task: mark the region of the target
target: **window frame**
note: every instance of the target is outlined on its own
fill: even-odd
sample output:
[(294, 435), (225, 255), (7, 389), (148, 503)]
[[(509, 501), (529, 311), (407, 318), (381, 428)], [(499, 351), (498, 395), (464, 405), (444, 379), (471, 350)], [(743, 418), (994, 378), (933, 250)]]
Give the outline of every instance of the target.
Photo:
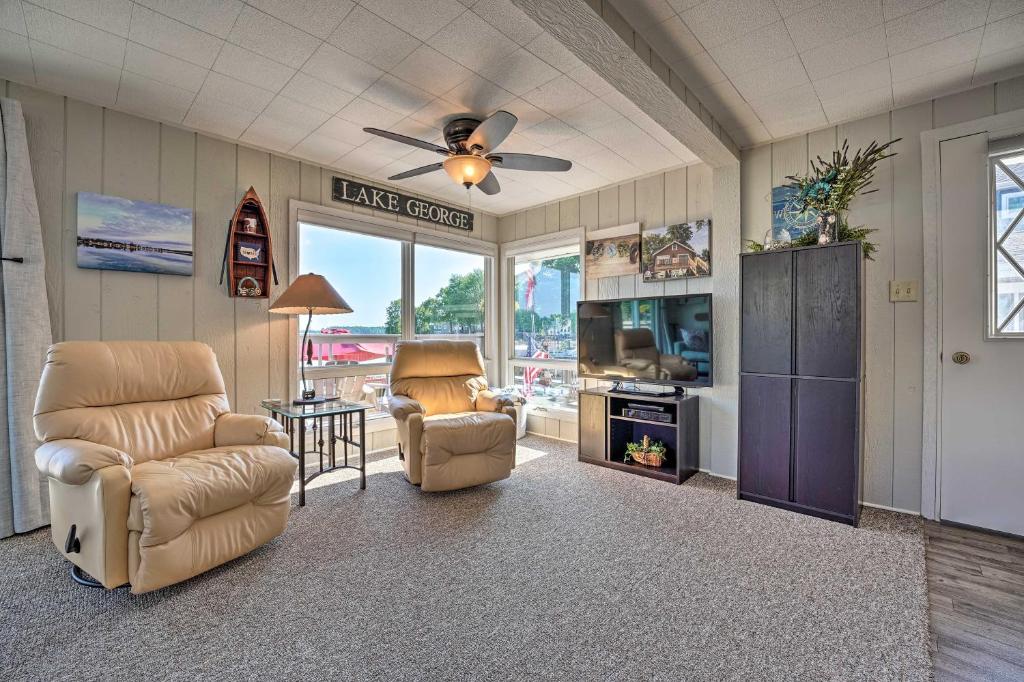
[[(502, 326), (500, 349), (501, 359), (501, 377), (503, 386), (512, 385), (515, 368), (532, 366), (577, 371), (578, 360), (518, 358), (514, 356), (514, 326), (515, 258), (566, 247), (577, 247), (580, 257), (579, 300), (585, 300), (586, 280), (584, 249), (585, 234), (582, 227), (507, 242), (500, 244), (500, 259), (502, 270), (500, 299)], [(551, 414), (551, 408), (528, 406), (530, 410), (536, 409)], [(576, 410), (566, 410), (570, 417), (576, 414)]]
[[(1003, 163), (1003, 158), (1024, 156), (1024, 147), (1018, 146), (997, 145), (991, 148), (988, 158), (988, 201), (989, 211), (986, 242), (986, 296), (985, 339), (990, 340), (1024, 340), (1024, 329), (1016, 331), (1008, 331), (1000, 328), (999, 309), (998, 255), (1002, 240), (996, 234), (998, 219), (996, 168), (1000, 167), (1004, 173), (1024, 184), (1024, 178), (1017, 175)], [(1017, 307), (1007, 319), (1004, 327), (1013, 325), (1013, 321), (1024, 309), (1024, 296), (1017, 302)], [(1008, 258), (1008, 263), (1024, 277), (1024, 264), (1015, 264), (1012, 258)], [(1006, 235), (1013, 231), (1014, 226), (1024, 223), (1024, 216), (1018, 221), (1014, 221), (1007, 230)], [(1014, 295), (1014, 292), (1005, 292), (1005, 294)]]
[[(289, 204), (289, 284), (297, 277), (300, 253), (299, 223), (308, 223), (323, 227), (401, 241), (401, 267), (402, 333), (398, 335), (352, 335), (345, 338), (353, 340), (379, 341), (384, 338), (398, 341), (415, 339), (415, 245), (419, 244), (468, 253), (485, 257), (484, 281), (485, 289), (485, 303), (483, 353), (488, 377), (496, 377), (499, 370), (496, 362), (498, 342), (496, 331), (498, 286), (495, 263), (499, 253), (498, 245), (468, 235), (442, 233), (433, 228), (418, 224), (406, 224), (371, 214), (363, 214), (343, 209), (290, 199)], [(299, 316), (291, 315), (289, 319), (289, 342), (288, 357), (293, 364), (293, 371), (289, 372), (289, 395), (297, 395), (299, 379), (298, 350), (299, 338)], [(364, 373), (367, 367), (385, 373), (390, 372), (391, 363), (383, 362), (370, 365), (333, 368), (332, 376), (348, 376)], [(306, 376), (316, 376), (308, 370)]]

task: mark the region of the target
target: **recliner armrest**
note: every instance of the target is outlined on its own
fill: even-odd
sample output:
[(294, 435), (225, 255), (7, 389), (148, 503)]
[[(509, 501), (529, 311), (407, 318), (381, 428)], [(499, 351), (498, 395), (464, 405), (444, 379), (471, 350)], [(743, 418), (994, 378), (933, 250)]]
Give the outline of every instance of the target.
[(120, 466), (130, 469), (134, 460), (126, 453), (111, 447), (79, 439), (58, 439), (43, 444), (36, 450), (35, 457), (38, 470), (49, 477), (69, 485), (80, 485), (86, 483), (95, 471), (112, 466)]
[(497, 394), (489, 389), (478, 392), (475, 405), (476, 411), (491, 412), (503, 411), (503, 408), (514, 406), (514, 402), (506, 397)]
[(289, 449), (289, 439), (280, 423), (269, 417), (257, 415), (225, 413), (218, 416), (215, 422), (214, 440), (216, 447), (229, 446), (260, 445), (269, 445)]
[(411, 414), (425, 414), (425, 409), (419, 402), (403, 395), (392, 395), (388, 401), (388, 408), (391, 415), (397, 420), (402, 421), (407, 419)]

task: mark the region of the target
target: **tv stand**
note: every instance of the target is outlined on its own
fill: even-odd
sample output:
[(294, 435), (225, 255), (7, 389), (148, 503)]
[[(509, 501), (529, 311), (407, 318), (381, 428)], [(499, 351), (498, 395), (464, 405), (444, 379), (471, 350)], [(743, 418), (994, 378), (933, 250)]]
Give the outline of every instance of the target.
[[(699, 399), (697, 395), (671, 393), (667, 395), (651, 395), (636, 390), (582, 390), (579, 395), (579, 461), (679, 484), (698, 471), (699, 464)], [(626, 443), (641, 442), (645, 434), (652, 441), (659, 441), (665, 445), (667, 458), (660, 467), (625, 461)]]

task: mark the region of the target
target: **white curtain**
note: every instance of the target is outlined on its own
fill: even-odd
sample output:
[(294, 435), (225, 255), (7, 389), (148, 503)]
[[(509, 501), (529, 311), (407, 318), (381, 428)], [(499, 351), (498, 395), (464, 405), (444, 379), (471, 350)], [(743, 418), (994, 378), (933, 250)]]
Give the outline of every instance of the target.
[(4, 368), (0, 373), (0, 538), (49, 524), (49, 506), (45, 479), (38, 473), (34, 463), (35, 439), (32, 421), (35, 398), (46, 350), (52, 340), (45, 281), (45, 268), (40, 220), (29, 158), (24, 119), (20, 102), (0, 97), (0, 254), (4, 260), (0, 261), (0, 353)]

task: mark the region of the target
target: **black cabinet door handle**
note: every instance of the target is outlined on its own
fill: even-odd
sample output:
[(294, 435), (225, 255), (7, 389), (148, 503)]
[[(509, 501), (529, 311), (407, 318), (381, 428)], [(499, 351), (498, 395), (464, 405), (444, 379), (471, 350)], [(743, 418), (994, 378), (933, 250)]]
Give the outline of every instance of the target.
[(18, 263), (24, 263), (24, 259), (21, 257), (0, 257), (0, 260), (4, 261), (8, 261)]

